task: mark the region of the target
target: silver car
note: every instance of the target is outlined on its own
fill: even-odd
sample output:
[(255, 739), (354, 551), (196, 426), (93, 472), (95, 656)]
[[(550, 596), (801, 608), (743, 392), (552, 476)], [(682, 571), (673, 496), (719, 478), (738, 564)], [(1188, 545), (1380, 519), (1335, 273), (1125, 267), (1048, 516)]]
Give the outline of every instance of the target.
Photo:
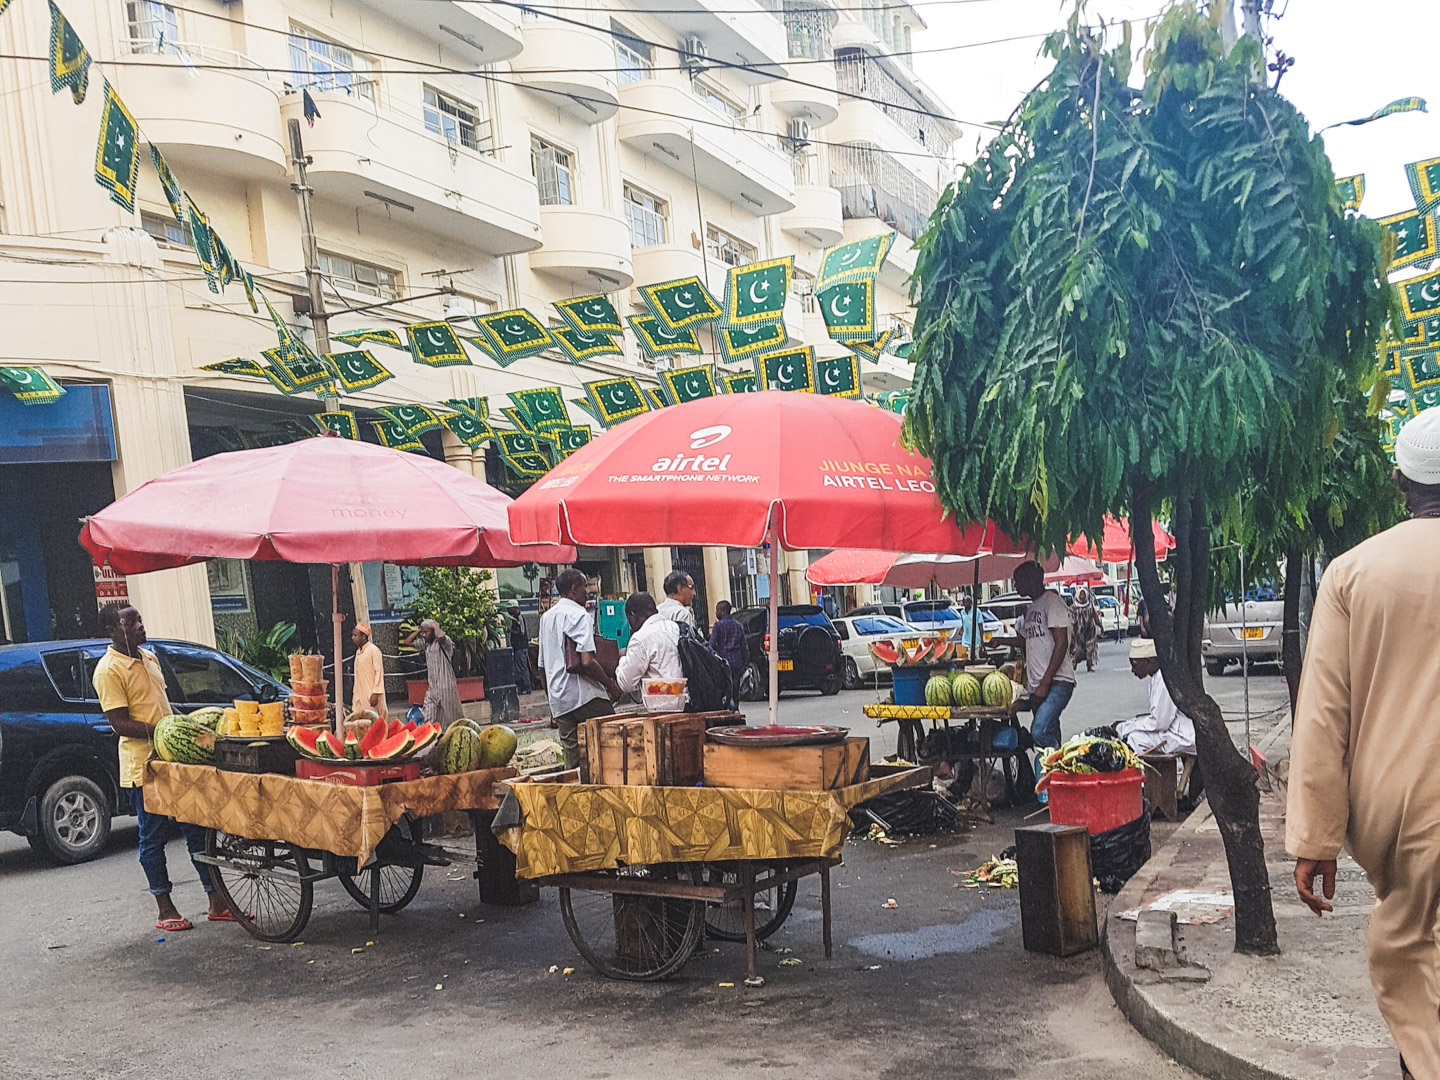
[(1221, 675), (1229, 663), (1248, 658), (1249, 662), (1271, 663), (1280, 661), (1282, 646), (1283, 600), (1246, 600), (1242, 611), (1239, 605), (1227, 605), (1221, 612), (1212, 612), (1205, 622), (1202, 655), (1209, 675)]

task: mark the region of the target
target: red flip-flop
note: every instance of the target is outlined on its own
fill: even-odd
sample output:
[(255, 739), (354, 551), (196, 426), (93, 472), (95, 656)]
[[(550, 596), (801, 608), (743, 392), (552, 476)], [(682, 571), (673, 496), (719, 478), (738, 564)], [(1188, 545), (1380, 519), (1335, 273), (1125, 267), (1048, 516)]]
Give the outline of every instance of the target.
[(177, 918), (170, 918), (159, 920), (155, 925), (156, 929), (166, 932), (179, 932), (193, 929), (193, 925), (189, 920), (182, 916)]
[(222, 914), (216, 915), (207, 913), (207, 921), (216, 922), (235, 922), (237, 921), (228, 909)]

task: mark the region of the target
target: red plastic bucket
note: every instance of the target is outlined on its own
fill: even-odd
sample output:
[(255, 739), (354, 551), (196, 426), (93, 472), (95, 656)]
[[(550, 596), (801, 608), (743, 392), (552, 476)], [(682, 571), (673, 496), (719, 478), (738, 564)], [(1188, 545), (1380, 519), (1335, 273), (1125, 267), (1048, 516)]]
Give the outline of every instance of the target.
[(1093, 836), (1129, 823), (1140, 817), (1143, 809), (1143, 773), (1136, 769), (1128, 769), (1113, 773), (1081, 774), (1058, 773), (1050, 777), (1048, 785), (1050, 819), (1053, 824), (1084, 825)]

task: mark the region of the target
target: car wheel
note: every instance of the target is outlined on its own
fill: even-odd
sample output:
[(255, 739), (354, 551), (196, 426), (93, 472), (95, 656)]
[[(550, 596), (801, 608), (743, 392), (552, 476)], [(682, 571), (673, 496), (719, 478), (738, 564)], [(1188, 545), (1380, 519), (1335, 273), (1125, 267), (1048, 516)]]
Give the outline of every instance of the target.
[(744, 701), (762, 701), (767, 697), (768, 691), (763, 672), (758, 662), (751, 662), (742, 673), (739, 689), (739, 698)]
[(1212, 676), (1218, 676), (1223, 674), (1227, 663), (1223, 660), (1205, 660), (1205, 667), (1208, 674)]
[(864, 687), (856, 662), (853, 658), (846, 657), (844, 661), (844, 669), (843, 688), (847, 690), (856, 690)]
[(98, 856), (108, 841), (111, 829), (111, 810), (108, 799), (99, 785), (86, 776), (72, 775), (53, 782), (40, 797), (38, 819), (39, 833), (29, 838), (32, 846), (60, 864), (69, 865), (85, 862)]

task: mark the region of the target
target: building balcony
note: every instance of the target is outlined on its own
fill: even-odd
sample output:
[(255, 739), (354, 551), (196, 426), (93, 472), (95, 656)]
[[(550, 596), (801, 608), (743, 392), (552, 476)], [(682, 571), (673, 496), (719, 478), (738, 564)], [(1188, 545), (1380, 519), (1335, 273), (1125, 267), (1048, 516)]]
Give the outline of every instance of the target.
[(769, 88), (771, 104), (789, 116), (807, 119), (816, 128), (832, 123), (839, 116), (839, 99), (837, 94), (835, 69), (832, 65), (807, 63), (793, 65), (787, 69), (787, 76), (795, 82), (777, 82)]
[(760, 217), (791, 210), (794, 205), (794, 186), (789, 156), (781, 152), (775, 139), (749, 131), (739, 122), (711, 108), (681, 83), (650, 79), (620, 87), (622, 111), (618, 128), (619, 140), (689, 179), (693, 172), (700, 185), (729, 200), (735, 208)]
[[(170, 165), (183, 175), (185, 169), (247, 179), (278, 179), (288, 170), (288, 157), (279, 101), (280, 87), (261, 72), (215, 70), (188, 66), (180, 57), (162, 52), (145, 56), (147, 68), (117, 68), (112, 77), (124, 101), (149, 141), (158, 147)], [(193, 63), (221, 63), (243, 66), (244, 58), (232, 52), (205, 52), (201, 47), (184, 46)]]
[[(631, 253), (633, 266), (634, 280), (643, 284), (649, 284), (693, 276), (699, 276), (705, 280), (705, 268), (701, 253), (687, 244), (662, 244), (633, 249)], [(638, 292), (635, 297), (635, 303), (640, 304)], [(723, 276), (721, 282), (723, 288)]]
[(752, 0), (666, 0), (662, 11), (655, 11), (652, 16), (676, 32), (683, 43), (690, 37), (699, 38), (706, 55), (727, 65), (743, 65), (738, 68), (726, 67), (726, 73), (751, 84), (782, 77), (785, 73), (783, 65), (788, 55), (786, 29), (779, 16), (779, 4), (769, 0), (763, 5)]
[[(312, 161), (307, 171), (318, 198), (391, 216), (398, 223), (469, 245), (496, 256), (532, 251), (541, 245), (540, 207), (534, 179), (510, 168), (496, 156), (449, 143), (408, 119), (375, 107), (369, 100), (338, 93), (315, 94), (321, 117), (305, 134), (305, 148)], [(287, 96), (280, 111), (286, 120), (303, 116), (299, 94)]]
[(629, 226), (622, 214), (580, 206), (553, 205), (539, 207), (543, 246), (528, 255), (531, 269), (562, 280), (583, 290), (608, 292), (629, 287), (635, 279), (630, 252), (631, 236)]
[(597, 30), (548, 20), (526, 22), (524, 29), (524, 54), (521, 73), (515, 77), (521, 84), (536, 91), (540, 100), (586, 123), (599, 123), (614, 116), (619, 105), (616, 81), (610, 70), (616, 66), (613, 38)]
[[(848, 129), (854, 123), (860, 130), (840, 137), (840, 141), (851, 141), (852, 136), (871, 142), (888, 142), (876, 135), (880, 125), (893, 126), (907, 139), (938, 157), (944, 157), (959, 133), (947, 107), (906, 68), (895, 64), (892, 56), (879, 60), (857, 49), (849, 48), (837, 52), (834, 65), (837, 89), (847, 96), (842, 103), (841, 119)], [(860, 106), (852, 120), (850, 106)]]
[(795, 208), (780, 215), (779, 224), (783, 231), (801, 241), (817, 248), (830, 246), (838, 242), (844, 234), (841, 193), (833, 187), (816, 185), (797, 185), (795, 192)]
[(360, 4), (382, 14), (390, 20), (467, 57), (488, 64), (513, 58), (521, 52), (524, 45), (520, 27), (520, 8), (468, 0), (357, 0)]

